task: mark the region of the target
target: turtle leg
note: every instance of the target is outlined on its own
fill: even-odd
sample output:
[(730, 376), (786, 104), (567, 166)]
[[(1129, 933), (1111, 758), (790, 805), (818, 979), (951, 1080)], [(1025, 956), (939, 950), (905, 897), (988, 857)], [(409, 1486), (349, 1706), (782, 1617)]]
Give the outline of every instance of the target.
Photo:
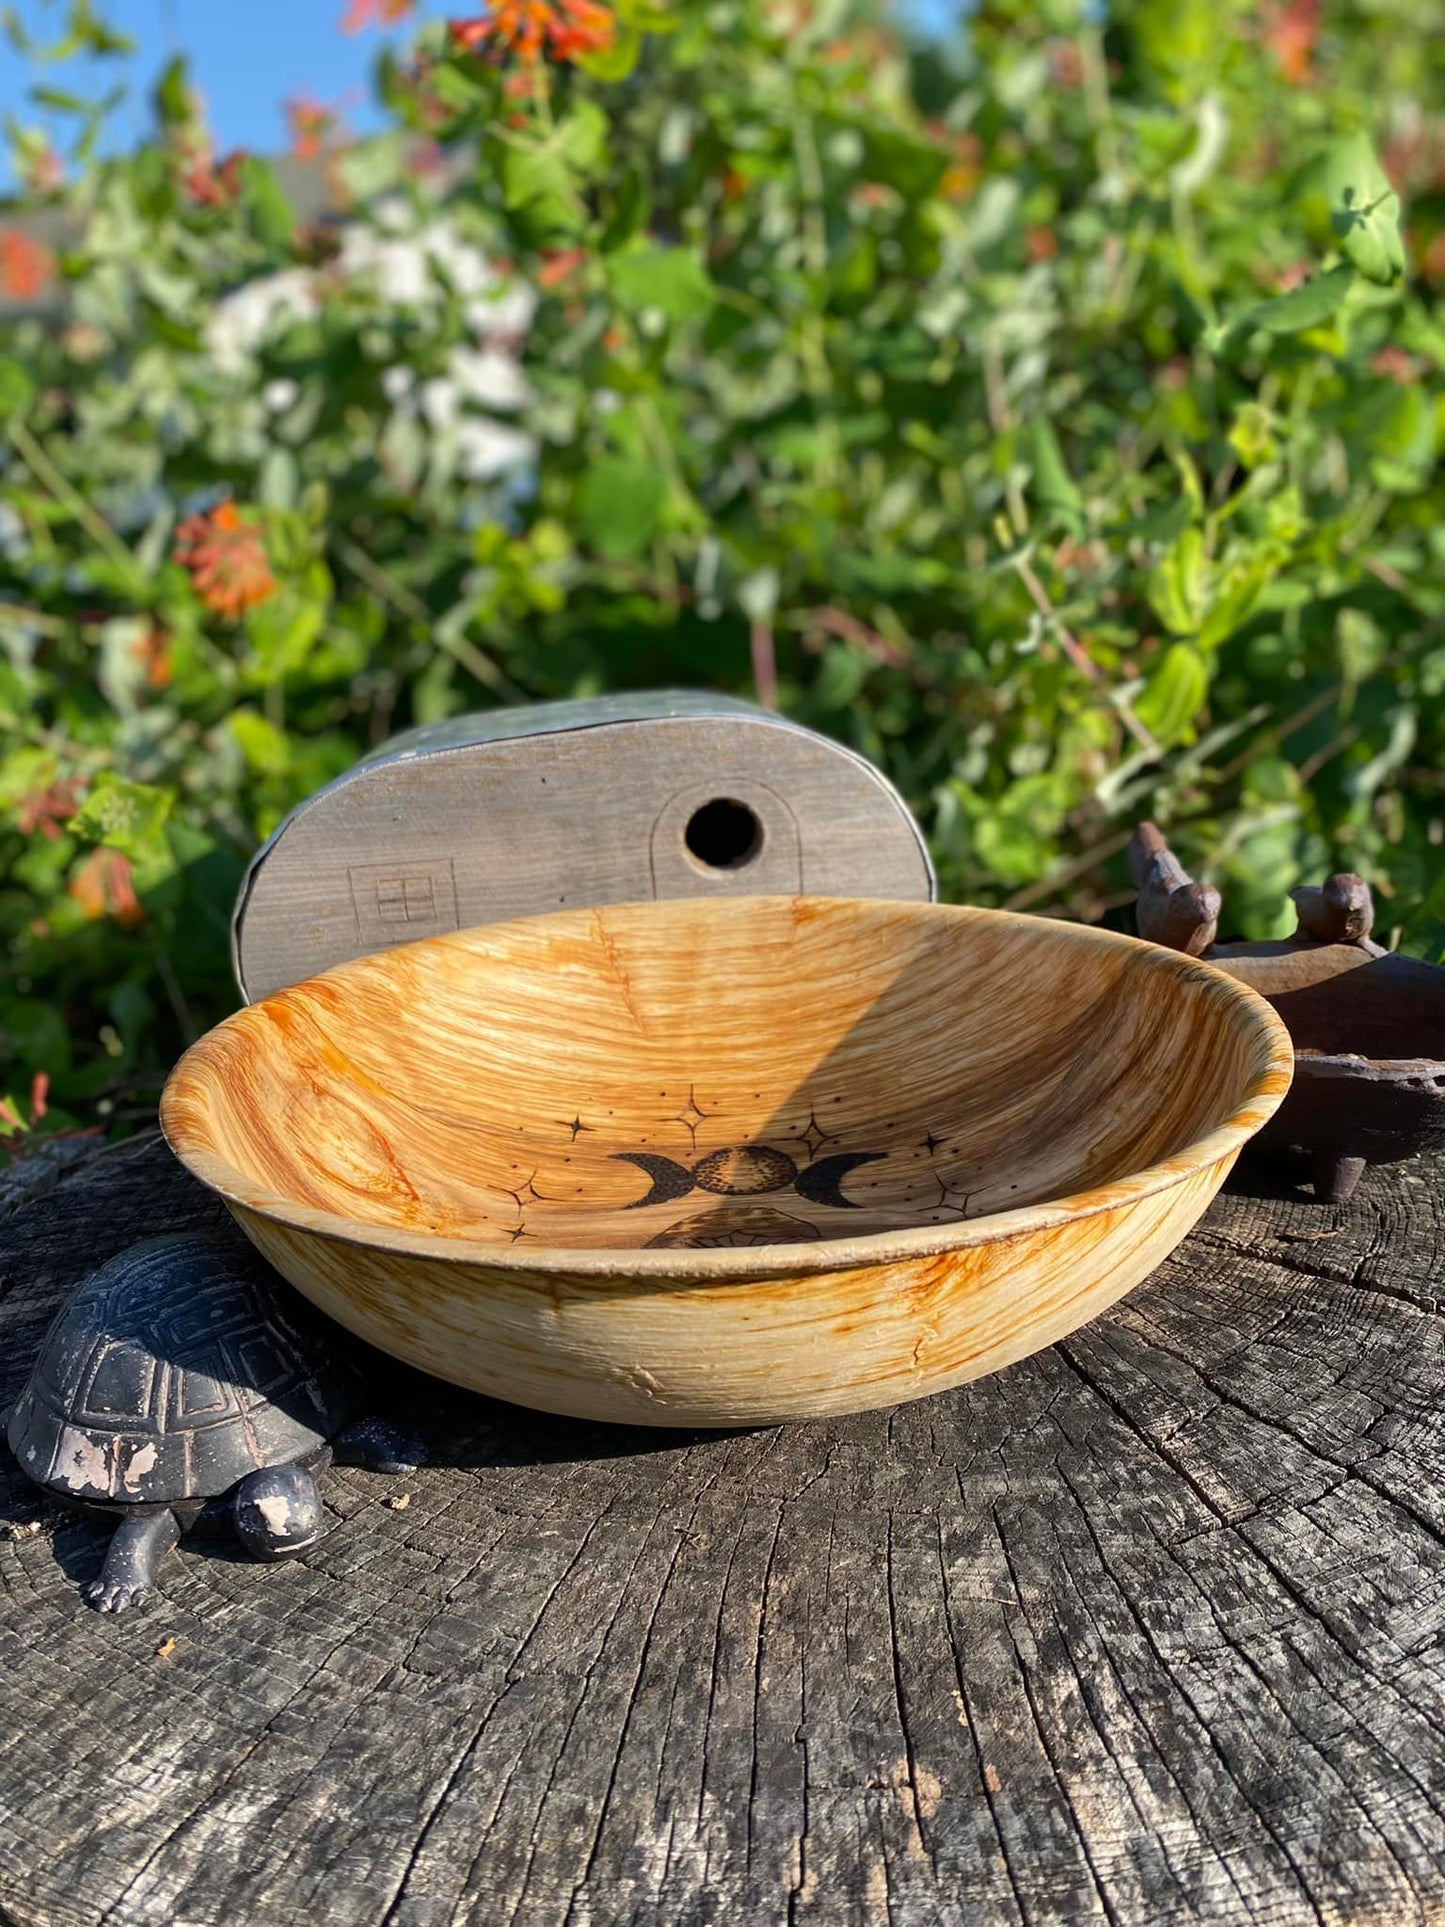
[(232, 1499), (232, 1524), (245, 1549), (257, 1560), (274, 1561), (297, 1556), (319, 1541), (327, 1529), (325, 1509), (313, 1473), (304, 1466), (293, 1465), (261, 1469), (239, 1482)]
[(425, 1446), (418, 1436), (406, 1429), (378, 1417), (370, 1417), (358, 1421), (347, 1427), (334, 1441), (333, 1452), (337, 1463), (357, 1465), (377, 1472), (400, 1475), (414, 1472), (427, 1458)]
[(114, 1531), (100, 1575), (85, 1588), (84, 1596), (88, 1604), (101, 1612), (116, 1613), (144, 1604), (151, 1594), (160, 1560), (176, 1545), (181, 1535), (181, 1526), (172, 1511), (160, 1510), (124, 1516)]

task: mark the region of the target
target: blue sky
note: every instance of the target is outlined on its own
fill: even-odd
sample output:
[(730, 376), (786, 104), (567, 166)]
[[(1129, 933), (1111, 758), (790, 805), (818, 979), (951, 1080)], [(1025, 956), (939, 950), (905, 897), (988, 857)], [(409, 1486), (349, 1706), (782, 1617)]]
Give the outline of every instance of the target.
[[(141, 56), (134, 66), (137, 96), (119, 116), (120, 132), (135, 134), (146, 124), (145, 93), (156, 72), (174, 51), (185, 51), (208, 103), (219, 146), (274, 150), (286, 142), (281, 101), (304, 92), (328, 102), (352, 94), (353, 121), (367, 124), (368, 75), (384, 36), (375, 29), (350, 37), (338, 31), (347, 0), (98, 0), (97, 11), (140, 43)], [(0, 113), (15, 114), (22, 110), (27, 74), (8, 47), (0, 44)], [(20, 18), (39, 35), (52, 40), (64, 0), (20, 0)], [(424, 0), (416, 17), (442, 17), (462, 11), (456, 1)], [(77, 90), (73, 68), (53, 70), (54, 84)], [(119, 63), (105, 63), (108, 77), (119, 71)]]
[[(139, 43), (140, 57), (129, 65), (134, 95), (116, 117), (115, 134), (122, 142), (137, 137), (147, 125), (146, 96), (155, 74), (174, 51), (185, 51), (207, 102), (220, 149), (242, 146), (261, 152), (276, 151), (287, 143), (281, 102), (302, 93), (330, 103), (345, 99), (353, 125), (363, 128), (370, 123), (368, 75), (385, 35), (374, 29), (349, 37), (339, 31), (347, 0), (97, 0), (97, 11)], [(22, 112), (28, 73), (7, 47), (0, 44), (0, 115)], [(19, 0), (18, 13), (35, 35), (53, 40), (66, 0)], [(88, 89), (78, 84), (76, 68), (52, 70), (53, 84), (77, 91), (99, 91), (113, 82), (120, 63), (107, 63)], [(938, 24), (947, 18), (959, 0), (917, 0), (909, 10), (920, 20)], [(466, 11), (459, 0), (421, 0), (415, 18), (447, 17)]]

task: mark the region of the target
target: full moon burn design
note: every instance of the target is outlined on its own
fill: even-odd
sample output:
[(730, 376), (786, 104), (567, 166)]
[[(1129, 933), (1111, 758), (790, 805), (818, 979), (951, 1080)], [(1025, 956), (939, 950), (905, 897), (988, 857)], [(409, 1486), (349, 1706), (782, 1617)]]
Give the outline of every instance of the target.
[[(633, 1164), (651, 1180), (651, 1190), (628, 1209), (678, 1201), (699, 1191), (725, 1199), (749, 1199), (789, 1191), (815, 1205), (846, 1210), (859, 1208), (841, 1192), (842, 1179), (859, 1166), (881, 1160), (886, 1154), (873, 1152), (830, 1155), (801, 1168), (789, 1154), (774, 1146), (761, 1144), (717, 1149), (690, 1166), (664, 1156), (644, 1153), (613, 1153), (615, 1161)], [(803, 1242), (821, 1237), (819, 1227), (772, 1207), (756, 1205), (720, 1213), (702, 1213), (679, 1221), (647, 1242), (654, 1247), (696, 1247)]]

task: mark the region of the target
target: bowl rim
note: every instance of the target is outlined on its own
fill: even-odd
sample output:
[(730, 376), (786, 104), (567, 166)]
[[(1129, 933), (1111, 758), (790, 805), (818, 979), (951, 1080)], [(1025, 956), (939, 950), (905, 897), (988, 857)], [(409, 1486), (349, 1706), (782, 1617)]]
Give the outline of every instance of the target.
[[(1200, 987), (1238, 1013), (1262, 1054), (1246, 1092), (1227, 1119), (1168, 1158), (1082, 1192), (945, 1226), (930, 1225), (801, 1243), (709, 1248), (665, 1247), (505, 1246), (369, 1223), (300, 1202), (268, 1189), (197, 1139), (178, 1114), (181, 1096), (188, 1087), (205, 1088), (207, 1042), (221, 1030), (246, 1025), (271, 999), (241, 1007), (191, 1046), (174, 1067), (161, 1094), (160, 1125), (167, 1144), (185, 1167), (227, 1203), (248, 1214), (308, 1235), (397, 1255), (527, 1277), (651, 1280), (655, 1283), (713, 1283), (831, 1273), (968, 1250), (1058, 1228), (1173, 1189), (1233, 1156), (1274, 1114), (1292, 1086), (1295, 1056), (1288, 1030), (1276, 1010), (1259, 993), (1215, 965), (1120, 932), (1017, 912), (934, 902), (796, 895), (677, 900), (739, 913), (748, 905), (873, 909), (965, 923), (998, 922), (1048, 930), (1065, 943), (1148, 952), (1151, 967)], [(450, 945), (474, 935), (649, 907), (631, 904), (559, 911), (428, 937), (395, 949), (406, 951)], [(388, 950), (333, 966), (317, 978), (331, 981), (391, 954)]]

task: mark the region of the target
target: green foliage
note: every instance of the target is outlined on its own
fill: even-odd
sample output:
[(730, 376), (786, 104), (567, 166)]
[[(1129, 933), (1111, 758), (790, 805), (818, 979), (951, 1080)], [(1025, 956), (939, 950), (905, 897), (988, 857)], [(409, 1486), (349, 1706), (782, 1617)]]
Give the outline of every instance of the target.
[(610, 49), (531, 73), (424, 34), (418, 60), (382, 69), (389, 129), (329, 156), (337, 222), (298, 220), (280, 167), (212, 153), (181, 66), (161, 80), (154, 140), (120, 159), (95, 159), (96, 102), (59, 100), (56, 56), (123, 49), (89, 6), (72, 6), (67, 46), (15, 44), (78, 129), (61, 184), (33, 126), (11, 136), (59, 243), (49, 312), (0, 319), (0, 944), (0, 1085), (16, 1110), (37, 1071), (75, 1117), (139, 1103), (182, 1041), (229, 1007), (226, 919), (246, 856), (289, 808), (399, 726), (497, 702), (674, 682), (750, 691), (753, 662), (774, 659), (781, 704), (884, 764), (927, 824), (949, 896), (1122, 918), (1124, 836), (1144, 813), (1168, 823), (1180, 855), (1225, 886), (1230, 928), (1257, 937), (1286, 928), (1289, 886), (1349, 866), (1378, 885), (1384, 929), (1433, 954), (1442, 940), (1445, 540), (1441, 493), (1445, 127), (1430, 119), (1445, 41), (1443, 0), (1337, 0), (1316, 39), (1302, 9), (1131, 0), (1102, 29), (1072, 0), (984, 4), (964, 49), (919, 52), (825, 0), (688, 0), (670, 12), (631, 0)]

